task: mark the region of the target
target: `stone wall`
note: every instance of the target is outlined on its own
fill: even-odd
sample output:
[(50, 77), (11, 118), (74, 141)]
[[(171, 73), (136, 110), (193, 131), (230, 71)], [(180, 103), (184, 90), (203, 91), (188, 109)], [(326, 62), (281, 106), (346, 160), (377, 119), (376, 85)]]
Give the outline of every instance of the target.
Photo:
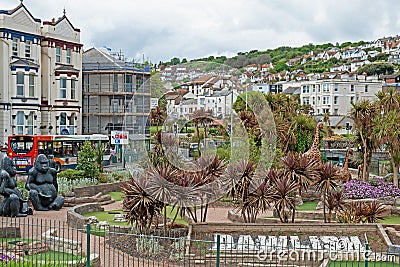
[(254, 233), (277, 232), (309, 233), (320, 232), (328, 233), (338, 235), (338, 234), (355, 233), (366, 233), (371, 232), (380, 234), (377, 224), (349, 224), (327, 223), (300, 223), (290, 224), (276, 223), (262, 224), (256, 223), (252, 224), (236, 223), (199, 223), (191, 225), (191, 232), (196, 234), (203, 233), (209, 234), (218, 233), (240, 233), (249, 234)]
[(69, 209), (67, 212), (67, 221), (68, 225), (75, 227), (82, 227), (84, 228), (88, 222), (88, 218), (87, 218), (81, 215), (86, 213), (93, 212), (104, 211), (104, 208), (102, 207), (97, 203), (86, 203), (88, 204), (79, 205)]
[(77, 187), (73, 188), (73, 192), (76, 197), (90, 197), (95, 195), (99, 193), (100, 192), (104, 194), (106, 194), (112, 192), (116, 192), (121, 191), (121, 186), (127, 181), (120, 181), (122, 182), (110, 183), (100, 184), (96, 185), (81, 187)]

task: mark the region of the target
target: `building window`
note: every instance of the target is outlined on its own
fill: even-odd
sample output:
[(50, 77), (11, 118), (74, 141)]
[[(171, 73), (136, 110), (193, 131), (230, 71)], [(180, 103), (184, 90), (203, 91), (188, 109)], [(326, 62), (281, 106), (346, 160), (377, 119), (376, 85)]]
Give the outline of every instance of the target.
[(69, 134), (71, 135), (75, 134), (74, 130), (75, 118), (76, 118), (75, 114), (73, 114), (70, 116), (69, 123)]
[(118, 100), (113, 100), (112, 105), (112, 111), (114, 112), (118, 112)]
[(75, 89), (75, 85), (76, 81), (75, 79), (71, 79), (71, 99), (75, 99), (75, 91), (76, 93)]
[(322, 108), (322, 113), (325, 114), (329, 114), (329, 112), (330, 114), (329, 109), (325, 108), (323, 110)]
[(352, 84), (350, 88), (350, 91), (353, 92), (354, 92), (355, 88), (354, 84)]
[(338, 98), (338, 96), (334, 96), (334, 104), (337, 105), (338, 103), (339, 96)]
[(113, 92), (118, 92), (118, 74), (114, 74), (113, 77)]
[(16, 130), (17, 134), (23, 134), (24, 132), (24, 123), (25, 117), (24, 112), (20, 111), (18, 111), (16, 115)]
[(29, 74), (29, 97), (34, 97), (35, 91), (35, 75), (33, 74)]
[(22, 72), (18, 72), (17, 75), (16, 79), (17, 79), (16, 83), (17, 87), (17, 96), (24, 96), (24, 73)]
[(334, 115), (338, 115), (338, 109), (334, 109)]
[(66, 52), (66, 63), (69, 64), (71, 63), (71, 49), (67, 49)]
[(309, 85), (304, 85), (302, 88), (302, 93), (309, 93)]
[(25, 96), (24, 88), (25, 78), (24, 73), (22, 72), (18, 72), (16, 78), (17, 92), (17, 96)]
[(334, 91), (337, 92), (339, 87), (339, 86), (336, 82), (334, 85)]
[(17, 38), (13, 38), (12, 43), (12, 56), (18, 56), (18, 40)]
[(363, 91), (367, 93), (368, 91), (368, 85), (365, 85), (365, 90)]
[(31, 56), (31, 41), (26, 41), (25, 44), (25, 56), (26, 58), (30, 58)]
[(59, 63), (61, 62), (61, 47), (56, 47), (56, 62)]
[(66, 121), (67, 123), (67, 117), (65, 112), (61, 112), (63, 113), (60, 113), (60, 116), (59, 131), (61, 134), (62, 130), (67, 128)]
[(32, 110), (27, 117), (26, 128), (26, 134), (32, 135), (33, 133), (33, 127), (34, 129), (33, 125), (34, 125), (33, 117), (34, 115)]
[(309, 105), (310, 101), (309, 97), (303, 97), (303, 99), (302, 104), (305, 105)]
[(354, 96), (350, 97), (350, 103), (354, 103), (354, 97), (352, 97)]
[(65, 99), (67, 94), (67, 79), (65, 78), (60, 78), (60, 98), (61, 98)]
[(323, 84), (323, 92), (329, 92), (330, 91), (329, 88), (329, 84)]
[(325, 105), (330, 104), (330, 97), (328, 96), (323, 96), (322, 104)]
[(125, 91), (128, 92), (132, 92), (132, 75), (130, 74), (126, 74), (125, 77)]

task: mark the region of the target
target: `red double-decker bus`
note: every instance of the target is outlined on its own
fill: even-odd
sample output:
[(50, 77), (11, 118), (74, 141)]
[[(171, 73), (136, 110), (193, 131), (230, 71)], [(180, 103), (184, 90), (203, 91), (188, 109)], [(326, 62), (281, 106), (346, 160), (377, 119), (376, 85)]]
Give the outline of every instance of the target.
[(93, 135), (13, 135), (8, 137), (8, 149), (7, 153), (9, 157), (13, 159), (16, 165), (17, 171), (26, 172), (33, 166), (35, 158), (40, 154), (45, 154), (50, 159), (54, 161), (55, 167), (58, 171), (62, 169), (71, 168), (76, 168), (78, 160), (78, 152), (85, 141), (90, 141), (95, 147), (100, 145), (104, 148), (103, 163), (105, 165), (110, 165), (110, 144), (108, 135), (95, 134)]

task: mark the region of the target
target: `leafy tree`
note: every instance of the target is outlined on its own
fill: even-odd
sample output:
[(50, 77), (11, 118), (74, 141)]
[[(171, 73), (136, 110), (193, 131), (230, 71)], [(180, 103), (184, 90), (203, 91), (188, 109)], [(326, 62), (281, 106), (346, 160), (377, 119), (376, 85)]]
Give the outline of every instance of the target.
[(82, 170), (85, 172), (85, 176), (88, 177), (93, 178), (97, 178), (99, 174), (102, 167), (101, 161), (99, 165), (99, 161), (98, 159), (100, 155), (98, 149), (94, 148), (90, 142), (89, 141), (85, 141), (85, 142), (78, 153), (78, 159), (77, 170)]
[(393, 74), (394, 72), (394, 66), (392, 63), (384, 62), (373, 62), (373, 63), (365, 65), (361, 67), (357, 70), (357, 73), (360, 74), (367, 73), (365, 74), (369, 76), (376, 75), (382, 75), (382, 74), (386, 75)]

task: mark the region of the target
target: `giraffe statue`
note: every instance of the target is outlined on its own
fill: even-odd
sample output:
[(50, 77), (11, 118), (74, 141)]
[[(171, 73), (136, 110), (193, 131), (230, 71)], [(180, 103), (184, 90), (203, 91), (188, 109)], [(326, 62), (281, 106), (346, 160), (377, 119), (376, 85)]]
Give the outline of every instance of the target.
[(341, 180), (344, 182), (347, 182), (352, 179), (352, 177), (348, 169), (348, 167), (349, 155), (353, 155), (353, 150), (350, 148), (348, 148), (346, 152), (346, 154), (344, 164), (342, 168), (341, 176)]
[(303, 154), (307, 157), (307, 158), (316, 162), (317, 163), (322, 163), (321, 154), (319, 148), (319, 140), (320, 142), (319, 134), (320, 130), (323, 126), (323, 124), (322, 122), (318, 122), (316, 126), (314, 139), (311, 148)]

